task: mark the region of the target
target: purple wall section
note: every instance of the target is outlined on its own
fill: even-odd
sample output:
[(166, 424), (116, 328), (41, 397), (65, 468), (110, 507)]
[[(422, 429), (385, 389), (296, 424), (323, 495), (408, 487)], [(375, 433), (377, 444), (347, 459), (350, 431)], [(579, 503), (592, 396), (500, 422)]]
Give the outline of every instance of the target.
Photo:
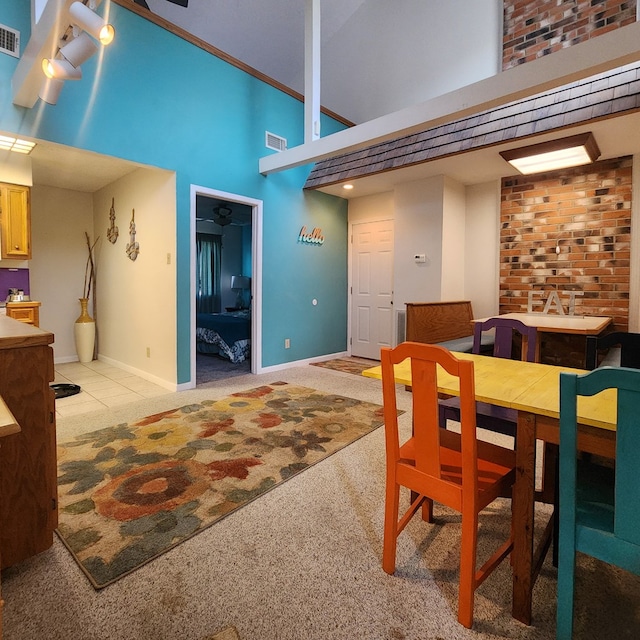
[(25, 295), (29, 295), (29, 270), (25, 268), (0, 268), (0, 301), (5, 301), (9, 293), (9, 288), (15, 288), (23, 290)]

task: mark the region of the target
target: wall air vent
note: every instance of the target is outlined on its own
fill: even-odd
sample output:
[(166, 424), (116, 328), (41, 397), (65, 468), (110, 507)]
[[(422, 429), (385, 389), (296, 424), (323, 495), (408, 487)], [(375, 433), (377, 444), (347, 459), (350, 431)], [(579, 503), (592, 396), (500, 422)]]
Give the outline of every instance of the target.
[(20, 56), (20, 33), (16, 30), (1, 24), (0, 25), (0, 52), (5, 53), (17, 58)]
[(286, 138), (281, 137), (267, 131), (265, 131), (265, 144), (267, 148), (278, 151), (283, 151), (287, 149), (287, 142)]

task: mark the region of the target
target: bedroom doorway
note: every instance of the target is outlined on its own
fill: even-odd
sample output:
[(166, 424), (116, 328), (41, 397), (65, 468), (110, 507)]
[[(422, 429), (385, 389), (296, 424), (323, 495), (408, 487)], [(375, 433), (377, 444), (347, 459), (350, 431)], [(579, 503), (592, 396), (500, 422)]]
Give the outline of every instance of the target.
[(192, 185), (191, 194), (192, 234), (192, 382), (199, 385), (250, 373), (257, 373), (261, 369), (260, 346), (261, 286), (261, 256), (262, 202), (239, 195)]

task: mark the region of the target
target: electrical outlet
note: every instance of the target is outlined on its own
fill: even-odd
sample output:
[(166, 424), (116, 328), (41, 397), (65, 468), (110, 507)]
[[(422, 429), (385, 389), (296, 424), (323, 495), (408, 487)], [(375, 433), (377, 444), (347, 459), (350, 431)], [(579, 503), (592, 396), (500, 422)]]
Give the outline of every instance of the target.
[(171, 253), (167, 253), (166, 258), (166, 264), (169, 265), (171, 264)]
[(146, 357), (150, 358), (150, 347), (147, 347), (146, 350)]
[(285, 349), (289, 349), (290, 347), (290, 339), (288, 338), (286, 339), (285, 340)]

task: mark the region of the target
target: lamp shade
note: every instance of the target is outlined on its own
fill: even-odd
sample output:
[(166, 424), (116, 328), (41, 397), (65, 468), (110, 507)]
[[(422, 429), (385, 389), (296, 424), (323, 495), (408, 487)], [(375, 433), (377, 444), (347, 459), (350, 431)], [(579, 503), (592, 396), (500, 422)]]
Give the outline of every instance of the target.
[(238, 275), (233, 275), (231, 279), (231, 289), (250, 289), (250, 278), (246, 276)]
[(110, 44), (113, 40), (115, 36), (115, 28), (88, 7), (81, 2), (73, 2), (69, 8), (69, 12), (72, 22), (98, 40), (104, 45)]
[(60, 49), (60, 54), (74, 67), (78, 67), (82, 64), (98, 51), (98, 46), (93, 39), (88, 36), (84, 31), (71, 40)]
[(600, 155), (600, 151), (592, 133), (588, 132), (560, 139), (500, 152), (503, 158), (523, 174), (529, 174), (589, 164), (595, 161)]

